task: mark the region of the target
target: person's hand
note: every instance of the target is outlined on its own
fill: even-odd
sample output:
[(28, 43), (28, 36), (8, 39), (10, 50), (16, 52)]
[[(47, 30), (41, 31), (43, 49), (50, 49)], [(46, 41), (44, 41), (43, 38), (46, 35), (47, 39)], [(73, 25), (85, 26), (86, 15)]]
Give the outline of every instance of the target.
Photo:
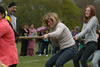
[(27, 33), (24, 33), (25, 36), (27, 36)]
[(10, 67), (4, 64), (0, 61), (0, 67)]
[(77, 37), (74, 36), (74, 38), (73, 36), (74, 40), (78, 40)]
[(47, 34), (43, 35), (44, 40), (45, 39), (49, 37), (48, 36), (50, 35)]

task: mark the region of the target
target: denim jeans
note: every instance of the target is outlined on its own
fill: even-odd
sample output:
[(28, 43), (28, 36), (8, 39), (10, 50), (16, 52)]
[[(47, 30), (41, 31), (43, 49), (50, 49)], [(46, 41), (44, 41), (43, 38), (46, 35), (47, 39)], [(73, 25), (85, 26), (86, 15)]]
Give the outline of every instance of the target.
[[(88, 62), (92, 61), (94, 54), (93, 52), (92, 55), (88, 58), (87, 62)], [(80, 66), (81, 67), (82, 67), (81, 63)]]
[(62, 50), (58, 53), (52, 56), (46, 63), (46, 67), (53, 67), (55, 65), (57, 67), (63, 67), (63, 65), (67, 62), (72, 59), (77, 52), (77, 48), (75, 44), (74, 46), (72, 46), (68, 48), (66, 48)]
[(42, 45), (43, 45), (41, 41), (39, 41), (38, 48), (38, 54), (41, 54), (42, 52)]
[(87, 62), (88, 58), (93, 54), (96, 49), (96, 46), (97, 42), (93, 41), (92, 41), (88, 42), (88, 43), (84, 45), (84, 47), (80, 49), (76, 55), (73, 60), (74, 64), (74, 67), (80, 67), (79, 60), (81, 61), (82, 67), (88, 67)]
[(54, 48), (52, 44), (50, 44), (49, 47), (49, 54), (53, 54), (53, 50)]
[(98, 64), (98, 63), (100, 59), (100, 50), (96, 50), (94, 54), (94, 56), (92, 62), (92, 67), (99, 67)]
[(46, 55), (48, 55), (48, 47), (49, 43), (47, 42), (43, 42), (42, 47), (41, 45), (42, 51), (41, 55), (42, 54), (44, 54), (44, 50), (46, 49), (45, 53), (46, 51)]

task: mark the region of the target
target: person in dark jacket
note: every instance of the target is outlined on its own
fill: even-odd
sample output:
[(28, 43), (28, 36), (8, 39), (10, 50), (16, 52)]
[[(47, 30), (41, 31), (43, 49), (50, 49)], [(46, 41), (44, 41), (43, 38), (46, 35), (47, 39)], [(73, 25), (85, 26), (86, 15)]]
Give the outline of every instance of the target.
[[(20, 56), (27, 56), (27, 52), (28, 44), (28, 39), (22, 39), (21, 42), (21, 51)], [(29, 32), (28, 28), (27, 30), (27, 25), (25, 23), (23, 29), (21, 29), (21, 36), (28, 36)]]

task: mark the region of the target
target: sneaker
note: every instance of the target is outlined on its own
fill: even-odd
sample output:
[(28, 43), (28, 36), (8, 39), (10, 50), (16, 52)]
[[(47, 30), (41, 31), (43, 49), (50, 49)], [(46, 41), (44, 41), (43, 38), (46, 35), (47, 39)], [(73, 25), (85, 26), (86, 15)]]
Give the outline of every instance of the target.
[(47, 54), (46, 56), (48, 56)]
[(42, 54), (37, 55), (40, 56), (42, 56)]

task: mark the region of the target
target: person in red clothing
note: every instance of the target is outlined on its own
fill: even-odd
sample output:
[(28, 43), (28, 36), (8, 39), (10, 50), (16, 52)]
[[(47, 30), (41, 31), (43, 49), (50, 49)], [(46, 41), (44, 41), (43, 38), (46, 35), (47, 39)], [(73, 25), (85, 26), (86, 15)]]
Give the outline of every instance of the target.
[(16, 66), (18, 63), (18, 55), (15, 41), (14, 31), (13, 30), (6, 19), (5, 18), (5, 11), (3, 7), (1, 5), (0, 8), (0, 62), (9, 67), (16, 67)]

